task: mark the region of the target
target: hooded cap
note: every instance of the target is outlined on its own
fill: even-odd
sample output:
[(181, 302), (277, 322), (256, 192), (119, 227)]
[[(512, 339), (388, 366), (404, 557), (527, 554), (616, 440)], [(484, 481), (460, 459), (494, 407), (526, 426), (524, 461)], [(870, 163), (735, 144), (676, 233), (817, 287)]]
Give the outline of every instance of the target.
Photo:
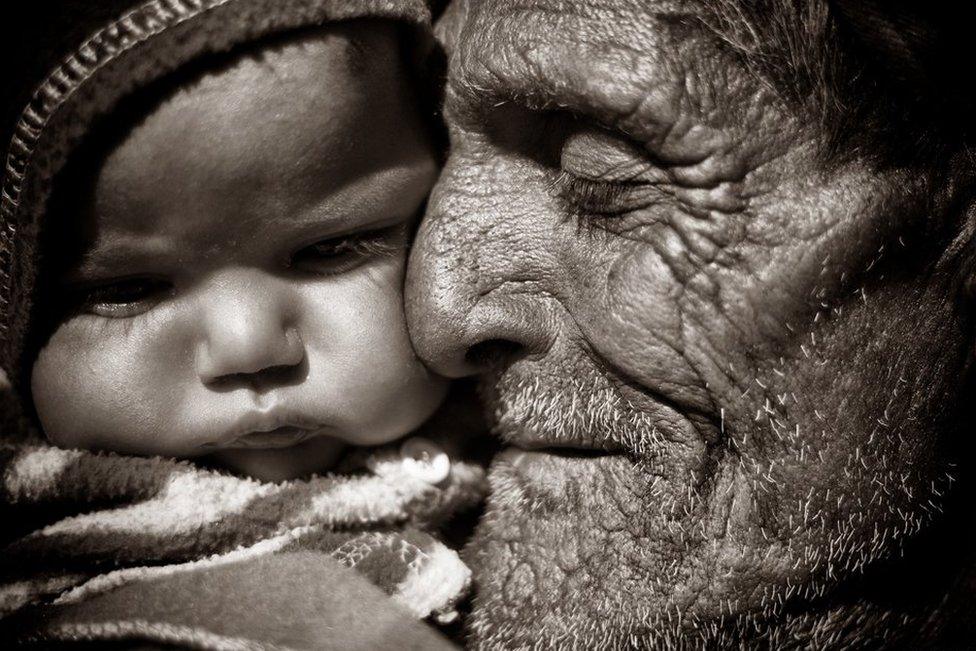
[(422, 35), (429, 31), (430, 13), (424, 0), (131, 0), (45, 0), (28, 10), (34, 14), (15, 29), (16, 19), (7, 21), (4, 43), (9, 71), (2, 115), (4, 153), (0, 202), (0, 392), (4, 373), (13, 387), (24, 394), (25, 346), (38, 274), (38, 243), (54, 178), (96, 121), (112, 111), (121, 99), (200, 56), (226, 51), (240, 44), (289, 30), (356, 18), (380, 18), (404, 21)]

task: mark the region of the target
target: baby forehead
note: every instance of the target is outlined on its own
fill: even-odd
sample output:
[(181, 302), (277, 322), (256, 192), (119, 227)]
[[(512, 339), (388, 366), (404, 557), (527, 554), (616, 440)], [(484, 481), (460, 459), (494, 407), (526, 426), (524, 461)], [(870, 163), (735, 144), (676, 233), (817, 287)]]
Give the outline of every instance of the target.
[(62, 193), (80, 197), (87, 209), (71, 218), (87, 224), (99, 252), (131, 241), (151, 250), (156, 239), (163, 248), (178, 244), (196, 251), (216, 239), (225, 240), (275, 230), (276, 224), (291, 233), (305, 217), (319, 231), (325, 214), (339, 228), (342, 216), (357, 220), (375, 193), (385, 197), (403, 184), (401, 178), (386, 179), (385, 172), (428, 161), (426, 129), (418, 117), (407, 75), (401, 69), (396, 27), (381, 21), (357, 21), (293, 35), (224, 57), (217, 66), (207, 60), (205, 70), (190, 70), (161, 89), (149, 88), (130, 98), (132, 104), (117, 111), (111, 130), (93, 134), (88, 151), (79, 151), (73, 168), (92, 170), (67, 177)]
[(152, 105), (112, 146), (103, 159), (97, 184), (96, 199), (128, 203), (127, 208), (141, 214), (152, 197), (161, 192), (177, 197), (205, 188), (214, 201), (233, 202), (244, 183), (250, 188), (283, 188), (299, 195), (317, 185), (342, 183), (343, 177), (374, 165), (377, 157), (397, 158), (392, 144), (404, 140), (415, 121), (404, 118), (415, 111), (405, 76), (400, 70), (395, 27), (379, 21), (360, 21), (302, 34), (270, 43), (236, 56), (188, 81), (184, 79), (170, 93)]
[[(328, 129), (338, 127), (335, 112), (370, 108), (365, 103), (375, 94), (394, 90), (403, 84), (394, 83), (400, 75), (396, 31), (393, 25), (379, 21), (355, 21), (276, 38), (219, 57), (195, 62), (177, 74), (143, 102), (144, 119), (136, 121), (133, 131), (167, 128), (176, 133), (198, 127), (212, 133), (215, 138), (234, 133), (238, 138), (277, 125)], [(178, 115), (177, 125), (158, 118)]]
[[(260, 94), (270, 84), (292, 84), (324, 77), (336, 77), (340, 81), (354, 81), (373, 75), (391, 74), (399, 65), (399, 29), (393, 22), (378, 20), (355, 20), (330, 24), (316, 28), (285, 33), (247, 44), (222, 55), (190, 63), (175, 95), (205, 95), (239, 91), (243, 86), (250, 95)], [(342, 89), (329, 86), (333, 93)]]

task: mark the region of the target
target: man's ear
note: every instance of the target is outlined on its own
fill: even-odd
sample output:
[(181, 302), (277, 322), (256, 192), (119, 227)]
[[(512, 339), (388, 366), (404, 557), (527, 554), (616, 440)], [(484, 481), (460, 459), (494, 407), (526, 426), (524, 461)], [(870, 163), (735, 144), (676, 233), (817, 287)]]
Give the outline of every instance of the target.
[(958, 257), (958, 286), (961, 297), (970, 309), (976, 310), (976, 191), (968, 193), (966, 203), (962, 205), (961, 226), (959, 233), (950, 250), (955, 248), (954, 257)]
[(942, 179), (937, 182), (930, 199), (929, 214), (936, 225), (936, 231), (951, 233), (951, 241), (938, 260), (936, 268), (954, 275), (953, 290), (971, 309), (976, 309), (976, 155), (964, 146), (955, 153), (945, 167)]

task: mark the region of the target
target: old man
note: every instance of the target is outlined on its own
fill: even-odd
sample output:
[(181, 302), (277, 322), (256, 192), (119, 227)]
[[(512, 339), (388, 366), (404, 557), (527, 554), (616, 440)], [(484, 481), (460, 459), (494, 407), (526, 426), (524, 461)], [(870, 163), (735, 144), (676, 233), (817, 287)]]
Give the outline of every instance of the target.
[(450, 59), (445, 109), (452, 151), (418, 237), (408, 281), (410, 326), (419, 352), (437, 371), (453, 377), (479, 375), (494, 429), (505, 447), (491, 468), (492, 496), (469, 549), (478, 587), (470, 628), (475, 644), (488, 647), (562, 644), (579, 646), (714, 645), (870, 646), (951, 643), (966, 639), (974, 580), (968, 487), (971, 464), (968, 371), (973, 354), (972, 279), (974, 212), (965, 98), (945, 66), (953, 54), (943, 38), (953, 21), (925, 15), (914, 3), (872, 3), (609, 0), (566, 3), (558, 0), (455, 1), (440, 26)]

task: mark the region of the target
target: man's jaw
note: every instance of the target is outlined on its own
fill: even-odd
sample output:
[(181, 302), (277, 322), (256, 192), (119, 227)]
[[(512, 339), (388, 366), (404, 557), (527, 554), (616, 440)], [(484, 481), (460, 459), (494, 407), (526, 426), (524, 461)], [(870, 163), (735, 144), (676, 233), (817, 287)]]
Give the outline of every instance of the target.
[[(516, 369), (494, 377), (483, 392), (495, 432), (507, 447), (495, 460), (488, 475), (491, 488), (485, 513), (464, 553), (475, 575), (476, 592), (469, 627), (475, 647), (498, 648), (540, 645), (603, 646), (673, 646), (698, 641), (703, 647), (742, 639), (775, 640), (778, 631), (790, 631), (784, 604), (793, 595), (792, 608), (808, 604), (799, 591), (811, 586), (811, 568), (793, 564), (805, 551), (825, 548), (826, 542), (814, 528), (783, 543), (765, 538), (764, 520), (782, 501), (777, 493), (755, 500), (753, 478), (731, 455), (717, 460), (693, 423), (680, 421), (666, 405), (657, 413), (635, 409), (634, 403), (613, 392), (611, 383), (574, 374), (551, 375), (551, 382), (528, 379)], [(816, 617), (794, 623), (799, 628), (821, 625)], [(783, 546), (792, 544), (798, 551), (791, 557)]]
[[(681, 515), (683, 505), (667, 503), (667, 496), (686, 495), (707, 457), (707, 447), (693, 423), (650, 399), (638, 409), (603, 373), (560, 373), (544, 377), (517, 362), (484, 382), (482, 392), (491, 425), (505, 449), (495, 457), (489, 472), (491, 491), (485, 513), (466, 551), (478, 585), (471, 629), (478, 643), (519, 645), (542, 639), (552, 641), (610, 622), (617, 631), (634, 630), (635, 622), (649, 621), (624, 607), (625, 593), (644, 603), (641, 608), (666, 618), (674, 603), (672, 583), (679, 583), (680, 563), (659, 581), (662, 558), (679, 559), (694, 514)], [(671, 529), (660, 526), (665, 508), (686, 520)], [(643, 583), (639, 591), (622, 591), (620, 587), (638, 579)]]

